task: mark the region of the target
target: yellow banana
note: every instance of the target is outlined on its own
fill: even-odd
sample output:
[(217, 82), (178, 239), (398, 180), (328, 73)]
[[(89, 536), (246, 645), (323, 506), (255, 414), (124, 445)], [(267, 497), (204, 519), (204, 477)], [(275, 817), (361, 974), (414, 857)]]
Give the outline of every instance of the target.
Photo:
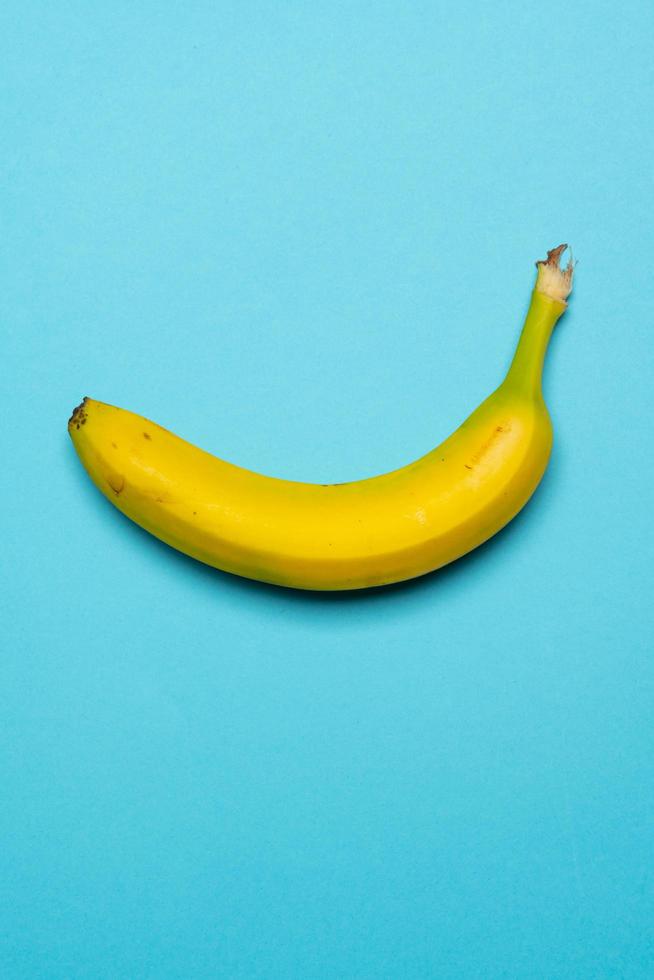
[(87, 398), (73, 412), (68, 428), (79, 457), (96, 486), (123, 513), (169, 545), (208, 564), (241, 576), (290, 587), (315, 590), (344, 590), (378, 586), (415, 577), (439, 568), (475, 548), (507, 524), (531, 497), (545, 470), (551, 450), (552, 428), (541, 390), (542, 366), (551, 331), (564, 310), (572, 286), (573, 264), (559, 268), (564, 245), (550, 251), (547, 259), (537, 264), (538, 276), (515, 355), (505, 380), (448, 439), (428, 454), (402, 468), (376, 477), (338, 485), (322, 485), (287, 481), (260, 475), (220, 460), (137, 414)]

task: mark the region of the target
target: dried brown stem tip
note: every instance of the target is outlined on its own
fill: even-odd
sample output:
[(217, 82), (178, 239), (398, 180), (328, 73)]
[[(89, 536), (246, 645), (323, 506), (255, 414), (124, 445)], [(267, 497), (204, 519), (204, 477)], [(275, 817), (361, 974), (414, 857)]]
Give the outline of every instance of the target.
[(565, 305), (572, 288), (574, 269), (574, 262), (571, 252), (567, 265), (563, 270), (560, 266), (561, 255), (568, 248), (568, 244), (562, 244), (548, 251), (547, 258), (536, 262), (538, 274), (535, 288), (552, 299)]

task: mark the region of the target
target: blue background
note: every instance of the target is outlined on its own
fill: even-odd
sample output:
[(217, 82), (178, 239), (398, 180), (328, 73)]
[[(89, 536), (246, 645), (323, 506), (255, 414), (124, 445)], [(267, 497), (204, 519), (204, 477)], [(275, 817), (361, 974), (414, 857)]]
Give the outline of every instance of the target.
[[(7, 978), (641, 978), (654, 970), (654, 837), (651, 458), (652, 318), (652, 3), (293, 3), (21, 2), (5, 2), (0, 13), (3, 381), (1, 750), (0, 973)], [(499, 382), (510, 358), (533, 283), (534, 260), (565, 239), (579, 257), (575, 295), (551, 345), (544, 383), (557, 434), (551, 466), (534, 500), (504, 533), (452, 567), (405, 587), (351, 596), (306, 595), (237, 580), (175, 554), (121, 517), (90, 485), (65, 434), (69, 411), (86, 394), (142, 413), (224, 458), (270, 474), (322, 482), (345, 481), (396, 467), (436, 445)]]

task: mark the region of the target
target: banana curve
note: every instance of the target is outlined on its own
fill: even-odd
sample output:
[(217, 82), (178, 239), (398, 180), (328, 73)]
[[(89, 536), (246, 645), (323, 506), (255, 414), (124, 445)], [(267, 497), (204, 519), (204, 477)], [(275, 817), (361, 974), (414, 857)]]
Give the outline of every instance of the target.
[[(552, 327), (565, 308), (565, 300), (543, 293), (536, 285), (514, 363), (502, 385), (440, 446), (406, 466), (381, 476), (330, 486), (282, 480), (250, 472), (209, 454), (137, 414), (87, 398), (73, 413), (68, 426), (76, 449), (93, 482), (119, 510), (168, 544), (208, 564), (239, 575), (300, 589), (342, 590), (382, 585), (427, 573), (465, 554), (500, 530), (528, 501), (545, 471), (552, 443), (552, 428), (540, 388), (540, 372), (532, 367), (543, 355)], [(546, 267), (549, 278), (559, 266), (555, 249), (538, 268)]]

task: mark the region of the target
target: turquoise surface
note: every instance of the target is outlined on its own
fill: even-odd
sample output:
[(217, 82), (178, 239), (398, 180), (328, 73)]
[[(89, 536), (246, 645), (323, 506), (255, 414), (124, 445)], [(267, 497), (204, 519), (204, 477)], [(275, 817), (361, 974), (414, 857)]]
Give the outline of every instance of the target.
[[(2, 331), (2, 614), (0, 778), (0, 973), (3, 978), (216, 978), (576, 978), (650, 978), (654, 971), (654, 691), (652, 591), (652, 43), (652, 3), (287, 3), (5, 2), (0, 11)], [(550, 345), (544, 385), (555, 426), (555, 449), (545, 480), (527, 509), (486, 547), (440, 573), (395, 589), (338, 597), (284, 591), (231, 578), (178, 555), (125, 520), (91, 487), (65, 432), (70, 411), (86, 394), (140, 412), (230, 461), (274, 475), (329, 483), (353, 479), (400, 466), (440, 442), (502, 378), (518, 335), (539, 258), (560, 241), (570, 241), (579, 260), (574, 298)]]

